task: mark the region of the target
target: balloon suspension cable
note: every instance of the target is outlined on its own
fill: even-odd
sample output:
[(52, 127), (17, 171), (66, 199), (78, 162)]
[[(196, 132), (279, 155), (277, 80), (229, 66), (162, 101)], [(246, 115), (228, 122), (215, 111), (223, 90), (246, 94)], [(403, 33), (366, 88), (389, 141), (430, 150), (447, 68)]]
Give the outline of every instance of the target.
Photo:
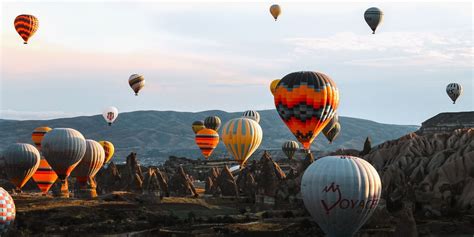
[(108, 125), (109, 126), (111, 126), (113, 124), (109, 122)]

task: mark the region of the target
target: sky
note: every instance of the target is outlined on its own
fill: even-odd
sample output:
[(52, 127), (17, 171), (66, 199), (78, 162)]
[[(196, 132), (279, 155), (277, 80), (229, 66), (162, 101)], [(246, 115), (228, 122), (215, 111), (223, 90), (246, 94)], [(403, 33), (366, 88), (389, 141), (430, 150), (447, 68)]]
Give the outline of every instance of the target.
[[(383, 123), (417, 125), (440, 112), (470, 111), (474, 110), (473, 41), (473, 2), (467, 2), (319, 2), (278, 1), (283, 11), (277, 22), (273, 21), (268, 9), (273, 2), (181, 1), (105, 2), (78, 1), (74, 2), (42, 1), (17, 2), (1, 2), (1, 42), (0, 119), (43, 119), (100, 114), (104, 108), (114, 105), (122, 112), (141, 110), (169, 110), (193, 112), (218, 109), (231, 112), (251, 109), (258, 110), (275, 108), (269, 86), (271, 81), (296, 71), (318, 71), (330, 75), (340, 90), (340, 103), (338, 111), (340, 115), (367, 119)], [(24, 13), (35, 15), (39, 20), (39, 29), (25, 46), (13, 26), (15, 16)], [(384, 21), (373, 36), (363, 17), (364, 10), (377, 5), (384, 13)], [(128, 77), (133, 73), (143, 74), (146, 80), (146, 86), (136, 98), (128, 84)], [(445, 91), (446, 85), (452, 82), (462, 83), (464, 93), (454, 106)]]

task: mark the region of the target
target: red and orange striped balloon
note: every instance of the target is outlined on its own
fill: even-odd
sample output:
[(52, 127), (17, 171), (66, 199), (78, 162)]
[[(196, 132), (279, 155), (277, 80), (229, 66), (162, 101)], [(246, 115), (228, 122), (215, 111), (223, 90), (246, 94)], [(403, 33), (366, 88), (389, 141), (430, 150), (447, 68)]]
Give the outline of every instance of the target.
[(21, 37), (24, 41), (24, 44), (27, 44), (30, 37), (32, 37), (37, 30), (39, 25), (39, 21), (38, 20), (35, 16), (31, 15), (22, 14), (22, 15), (17, 16), (14, 21), (14, 26), (16, 30)]
[[(41, 158), (39, 167), (32, 177), (41, 191), (46, 194), (55, 182), (58, 177), (54, 171), (46, 160), (42, 155)], [(41, 153), (41, 143), (45, 134), (51, 130), (53, 130), (49, 127), (38, 127), (33, 131), (32, 136), (32, 140), (37, 148)]]
[(196, 143), (201, 150), (201, 151), (205, 158), (207, 158), (211, 155), (213, 151), (217, 146), (219, 142), (219, 136), (217, 132), (215, 130), (211, 129), (203, 129), (199, 131), (198, 131), (195, 139)]

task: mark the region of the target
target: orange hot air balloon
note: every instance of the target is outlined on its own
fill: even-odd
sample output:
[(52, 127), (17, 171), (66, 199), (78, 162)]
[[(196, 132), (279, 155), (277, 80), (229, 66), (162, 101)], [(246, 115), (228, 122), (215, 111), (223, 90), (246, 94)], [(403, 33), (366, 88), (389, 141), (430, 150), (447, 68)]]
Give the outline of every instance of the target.
[(24, 44), (27, 44), (30, 37), (34, 35), (34, 34), (37, 30), (39, 25), (39, 21), (38, 20), (35, 16), (31, 15), (22, 14), (22, 15), (17, 16), (14, 21), (14, 26), (17, 32), (21, 37), (24, 41)]
[(105, 159), (104, 164), (107, 164), (112, 158), (114, 154), (114, 146), (111, 142), (107, 141), (99, 141), (100, 144), (103, 148), (105, 152)]
[(213, 151), (217, 146), (219, 142), (219, 136), (217, 132), (215, 130), (211, 129), (203, 129), (199, 131), (198, 131), (195, 139), (196, 143), (201, 150), (201, 151), (205, 158), (207, 158), (211, 155)]
[(297, 139), (301, 142), (306, 150), (310, 150), (311, 143), (315, 138), (332, 118), (336, 112), (339, 102), (339, 92), (333, 80), (325, 74), (317, 72), (304, 71), (291, 73), (282, 78), (278, 84), (274, 96), (274, 100), (277, 111), (284, 122)]
[[(33, 175), (32, 177), (41, 191), (46, 194), (55, 182), (58, 177), (54, 171), (46, 160), (42, 155), (41, 157), (40, 163), (39, 167)], [(33, 131), (32, 135), (32, 139), (35, 145), (41, 154), (41, 143), (43, 139), (44, 135), (52, 129), (48, 127), (38, 127)]]

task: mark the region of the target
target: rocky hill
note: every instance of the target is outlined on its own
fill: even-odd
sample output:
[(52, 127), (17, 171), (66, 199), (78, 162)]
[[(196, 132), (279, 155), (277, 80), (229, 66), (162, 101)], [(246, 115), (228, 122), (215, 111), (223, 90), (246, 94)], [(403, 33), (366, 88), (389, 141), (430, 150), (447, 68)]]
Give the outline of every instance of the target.
[[(141, 158), (143, 164), (161, 163), (171, 155), (199, 158), (201, 155), (194, 141), (194, 134), (191, 129), (192, 122), (196, 120), (203, 120), (206, 116), (213, 115), (219, 116), (223, 123), (233, 118), (241, 116), (241, 112), (230, 113), (222, 111), (206, 111), (197, 113), (166, 111), (137, 111), (135, 112), (121, 113), (118, 117), (113, 126), (109, 127), (104, 121), (101, 115), (47, 120), (32, 120), (26, 121), (0, 120), (0, 129), (2, 133), (0, 140), (0, 150), (4, 148), (11, 143), (18, 142), (24, 142), (31, 143), (31, 133), (37, 126), (64, 127), (74, 128), (82, 132), (86, 138), (97, 140), (109, 140), (115, 145), (116, 151), (115, 161), (124, 161), (126, 155), (133, 151), (137, 152)], [(332, 145), (322, 135), (314, 142), (313, 149), (328, 151), (340, 148), (357, 148), (361, 147), (366, 137), (370, 136), (374, 145), (389, 140), (394, 139), (416, 130), (418, 126), (410, 126), (382, 124), (367, 120), (347, 117), (340, 117), (342, 132)], [(294, 138), (275, 110), (260, 111), (261, 117), (260, 124), (264, 132), (264, 138), (260, 149), (265, 149), (279, 151), (282, 143), (287, 140)], [(211, 158), (224, 154), (224, 147), (221, 143)]]

